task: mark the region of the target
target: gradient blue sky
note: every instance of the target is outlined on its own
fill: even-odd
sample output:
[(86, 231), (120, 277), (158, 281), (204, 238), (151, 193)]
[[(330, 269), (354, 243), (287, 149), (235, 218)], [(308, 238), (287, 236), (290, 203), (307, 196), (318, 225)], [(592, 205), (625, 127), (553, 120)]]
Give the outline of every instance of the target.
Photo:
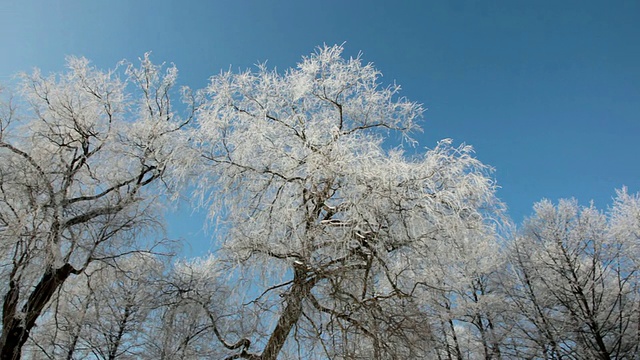
[[(374, 62), (384, 75), (383, 82), (398, 82), (403, 88), (403, 95), (428, 107), (420, 146), (432, 147), (438, 139), (449, 137), (473, 145), (480, 160), (495, 167), (500, 197), (507, 203), (512, 218), (518, 222), (530, 213), (532, 204), (542, 198), (574, 197), (584, 204), (593, 199), (598, 206), (605, 207), (614, 195), (614, 189), (626, 185), (633, 193), (640, 190), (640, 10), (640, 1), (517, 1), (420, 1), (416, 0), (322, 1), (212, 0), (208, 1), (130, 0), (91, 1), (87, 0), (2, 0), (0, 6), (0, 83), (9, 81), (13, 73), (39, 67), (46, 72), (63, 70), (65, 55), (82, 55), (104, 69), (124, 58), (134, 60), (151, 49), (155, 61), (174, 62), (180, 70), (182, 84), (197, 88), (206, 86), (208, 77), (230, 68), (243, 69), (268, 59), (268, 64), (284, 70), (322, 44), (345, 44), (347, 55), (364, 54), (364, 60)], [(201, 253), (208, 241), (200, 230), (199, 218), (190, 219), (186, 208), (170, 218), (170, 234), (191, 239), (193, 246), (187, 253)]]

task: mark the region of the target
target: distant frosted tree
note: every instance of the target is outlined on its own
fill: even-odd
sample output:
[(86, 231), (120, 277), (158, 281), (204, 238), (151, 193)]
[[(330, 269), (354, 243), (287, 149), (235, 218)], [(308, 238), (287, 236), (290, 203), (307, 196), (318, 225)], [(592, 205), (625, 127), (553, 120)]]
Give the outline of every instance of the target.
[(26, 343), (23, 355), (31, 354), (33, 358), (40, 358), (45, 356), (50, 359), (83, 359), (92, 358), (108, 360), (119, 359), (133, 359), (142, 357), (150, 315), (153, 309), (160, 306), (161, 281), (164, 264), (161, 258), (144, 253), (135, 253), (121, 257), (109, 262), (95, 262), (79, 276), (68, 280), (61, 288), (45, 315), (41, 317), (37, 326), (30, 334), (30, 341)]
[(356, 58), (344, 59), (341, 46), (324, 47), (307, 57), (296, 68), (279, 73), (260, 65), (255, 72), (225, 73), (213, 77), (207, 90), (209, 98), (198, 116), (197, 128), (192, 134), (204, 158), (198, 183), (201, 194), (211, 194), (211, 212), (223, 242), (222, 259), (235, 264), (237, 284), (244, 294), (241, 300), (261, 318), (255, 327), (232, 330), (246, 339), (242, 348), (228, 350), (228, 359), (323, 358), (374, 359), (397, 358), (425, 358), (431, 350), (431, 327), (419, 317), (422, 296), (439, 281), (433, 276), (434, 261), (455, 251), (456, 240), (468, 242), (491, 235), (494, 230), (489, 220), (500, 206), (487, 167), (473, 157), (470, 146), (455, 147), (450, 140), (442, 140), (434, 148), (409, 158), (400, 149), (382, 145), (394, 135), (411, 144), (423, 107), (398, 96), (399, 86), (381, 87), (375, 67)]
[(495, 234), (484, 237), (453, 239), (449, 250), (432, 260), (431, 273), (433, 287), (425, 289), (422, 295), (423, 301), (423, 319), (431, 325), (434, 351), (433, 358), (451, 359), (498, 359), (502, 357), (503, 342), (507, 332), (504, 326), (505, 299), (501, 289), (500, 273), (505, 271), (506, 261), (501, 257), (502, 249)]
[(557, 359), (636, 359), (639, 353), (640, 335), (640, 291), (638, 253), (640, 241), (640, 197), (620, 190), (613, 205), (606, 214), (599, 211), (593, 206), (581, 207), (573, 200), (561, 200), (556, 206), (545, 199), (534, 206), (535, 213), (525, 224), (518, 238), (511, 245), (511, 262), (515, 279), (509, 291), (513, 307), (512, 314), (520, 318), (514, 322), (515, 354), (519, 357)]
[(22, 76), (22, 87), (14, 105), (5, 104), (0, 122), (0, 285), (3, 295), (2, 334), (0, 338), (0, 359), (19, 359), (22, 347), (43, 311), (71, 275), (81, 273), (94, 261), (109, 259), (141, 249), (136, 240), (141, 231), (157, 226), (158, 213), (151, 202), (162, 190), (159, 184), (171, 163), (181, 156), (179, 131), (190, 119), (190, 115), (183, 119), (174, 114), (170, 95), (178, 74), (174, 66), (165, 69), (153, 64), (146, 55), (139, 67), (131, 65), (104, 72), (92, 66), (84, 58), (69, 58), (67, 72), (45, 77), (38, 72)]
[(222, 332), (230, 339), (233, 335), (226, 331), (228, 322), (238, 321), (236, 310), (243, 305), (228, 302), (229, 285), (224, 283), (227, 277), (222, 273), (219, 262), (211, 255), (207, 257), (177, 261), (164, 278), (154, 300), (157, 305), (149, 316), (144, 330), (143, 351), (137, 358), (151, 360), (224, 358), (224, 347), (241, 348), (243, 342), (236, 343), (222, 337)]

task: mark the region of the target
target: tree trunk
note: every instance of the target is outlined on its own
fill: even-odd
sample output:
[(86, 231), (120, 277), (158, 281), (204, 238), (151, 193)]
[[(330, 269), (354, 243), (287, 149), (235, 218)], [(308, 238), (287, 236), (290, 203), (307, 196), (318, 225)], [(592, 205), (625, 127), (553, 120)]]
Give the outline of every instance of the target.
[(3, 324), (2, 335), (0, 338), (0, 360), (20, 360), (22, 348), (26, 342), (30, 332), (42, 311), (57, 290), (72, 273), (79, 273), (69, 263), (63, 266), (54, 270), (51, 266), (46, 270), (41, 279), (33, 290), (22, 309), (21, 314), (17, 314), (16, 310), (19, 300), (18, 284), (14, 281), (10, 281), (10, 289), (5, 296), (3, 307)]
[(308, 279), (306, 273), (303, 269), (296, 268), (292, 286), (287, 296), (287, 304), (281, 315), (275, 328), (264, 349), (260, 358), (262, 360), (276, 360), (278, 355), (287, 339), (292, 328), (298, 321), (302, 313), (302, 305), (303, 301), (309, 294), (314, 285), (319, 279), (315, 278)]
[(108, 360), (112, 360), (116, 359), (117, 354), (123, 338), (129, 318), (131, 314), (131, 307), (128, 303), (125, 307), (123, 317), (119, 323), (118, 333), (116, 337), (110, 345), (109, 355), (108, 356)]

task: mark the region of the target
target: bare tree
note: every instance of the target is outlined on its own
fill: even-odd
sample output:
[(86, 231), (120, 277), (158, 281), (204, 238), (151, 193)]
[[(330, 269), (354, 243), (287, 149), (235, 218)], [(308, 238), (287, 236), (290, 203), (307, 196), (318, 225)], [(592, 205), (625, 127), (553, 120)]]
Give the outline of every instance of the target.
[[(179, 130), (190, 121), (190, 115), (183, 119), (174, 114), (170, 97), (177, 75), (176, 67), (170, 67), (163, 73), (162, 66), (153, 65), (146, 55), (138, 68), (130, 65), (104, 72), (92, 67), (85, 58), (69, 58), (67, 73), (45, 77), (38, 72), (22, 76), (22, 87), (17, 110), (11, 106), (0, 121), (0, 253), (3, 299), (2, 332), (0, 339), (0, 359), (19, 359), (22, 347), (43, 311), (70, 276), (82, 273), (93, 261), (111, 259), (133, 251), (152, 249), (155, 244), (138, 244), (137, 239), (142, 230), (158, 226), (158, 212), (151, 201), (163, 190), (158, 186), (169, 165), (182, 154)], [(196, 102), (190, 102), (193, 111)]]
[(237, 265), (234, 275), (240, 284), (249, 284), (241, 301), (262, 317), (256, 328), (245, 331), (245, 347), (228, 349), (228, 359), (274, 359), (278, 357), (323, 357), (352, 359), (419, 358), (430, 352), (428, 323), (421, 320), (419, 310), (421, 294), (436, 285), (430, 262), (449, 253), (455, 240), (486, 237), (494, 231), (488, 220), (499, 207), (487, 167), (471, 156), (470, 146), (453, 147), (450, 140), (440, 141), (436, 147), (410, 159), (399, 148), (390, 149), (382, 144), (392, 133), (412, 145), (411, 132), (419, 129), (417, 122), (422, 112), (421, 106), (398, 96), (399, 86), (380, 87), (379, 73), (372, 64), (363, 64), (360, 58), (343, 59), (341, 46), (323, 47), (283, 74), (259, 66), (257, 72), (226, 73), (213, 77), (208, 89), (208, 98), (192, 136), (199, 144), (204, 161), (199, 165), (205, 176), (199, 178), (201, 194), (212, 194), (211, 211), (224, 244), (220, 259)]

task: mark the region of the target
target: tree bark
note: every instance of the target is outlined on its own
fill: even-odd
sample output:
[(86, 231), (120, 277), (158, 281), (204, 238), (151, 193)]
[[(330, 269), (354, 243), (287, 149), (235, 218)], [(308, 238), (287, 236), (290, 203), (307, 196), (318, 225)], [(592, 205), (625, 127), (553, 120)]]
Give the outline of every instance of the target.
[(131, 315), (131, 307), (128, 303), (125, 307), (123, 317), (117, 326), (119, 326), (117, 335), (110, 345), (110, 348), (108, 356), (108, 360), (115, 360), (117, 356), (118, 350), (122, 342), (126, 328), (128, 322)]
[(277, 324), (262, 353), (261, 360), (276, 360), (278, 355), (287, 339), (292, 328), (298, 321), (302, 313), (302, 304), (304, 300), (309, 294), (314, 285), (319, 279), (316, 277), (309, 279), (304, 269), (296, 268), (294, 275), (293, 284), (287, 296), (287, 304), (280, 317)]
[(60, 268), (54, 270), (52, 266), (47, 269), (22, 308), (21, 314), (17, 314), (16, 311), (19, 300), (18, 285), (13, 281), (10, 282), (10, 289), (5, 296), (3, 307), (3, 324), (2, 335), (0, 338), (0, 360), (20, 360), (22, 348), (29, 336), (30, 331), (35, 325), (37, 319), (56, 291), (72, 273), (76, 274), (79, 272), (69, 264), (65, 264)]

